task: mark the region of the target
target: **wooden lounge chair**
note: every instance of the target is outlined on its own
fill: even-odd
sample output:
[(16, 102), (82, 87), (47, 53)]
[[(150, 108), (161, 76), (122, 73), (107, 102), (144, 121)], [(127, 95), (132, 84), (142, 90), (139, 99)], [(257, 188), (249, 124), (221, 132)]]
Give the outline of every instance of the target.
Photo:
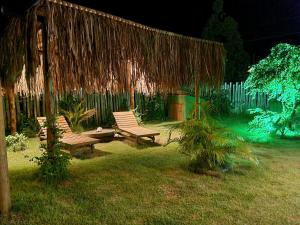
[[(62, 131), (62, 138), (59, 140), (66, 145), (69, 149), (70, 150), (86, 146), (90, 146), (92, 152), (94, 148), (94, 144), (98, 143), (100, 141), (97, 139), (78, 134), (74, 134), (71, 130), (67, 122), (64, 117), (65, 116), (59, 116), (57, 119), (57, 125)], [(37, 119), (41, 128), (39, 134), (41, 140), (46, 140), (47, 138), (47, 128), (43, 126), (46, 120), (46, 117), (37, 117)]]
[(133, 138), (134, 138), (137, 143), (139, 143), (139, 139), (142, 137), (146, 137), (150, 138), (154, 143), (155, 139), (155, 136), (160, 134), (159, 132), (139, 126), (135, 117), (132, 111), (127, 111), (123, 112), (113, 112), (114, 117), (116, 122), (117, 129), (121, 134), (125, 132), (126, 133), (130, 135), (126, 137)]

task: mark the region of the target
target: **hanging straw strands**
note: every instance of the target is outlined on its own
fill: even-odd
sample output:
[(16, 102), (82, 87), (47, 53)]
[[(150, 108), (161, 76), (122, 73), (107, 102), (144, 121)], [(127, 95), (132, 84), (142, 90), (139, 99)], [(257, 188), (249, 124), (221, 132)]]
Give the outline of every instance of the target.
[(21, 73), (24, 63), (24, 52), (25, 24), (21, 17), (15, 17), (10, 20), (3, 33), (3, 36), (0, 37), (0, 74), (1, 82), (4, 87), (12, 85), (16, 82), (18, 78)]
[(202, 40), (152, 28), (127, 20), (98, 11), (60, 0), (44, 0), (30, 10), (27, 16), (27, 44), (28, 48), (26, 52), (26, 70), (31, 79), (31, 86), (36, 85), (36, 69), (40, 63), (39, 57), (40, 53), (36, 47), (38, 40), (36, 32), (39, 28), (37, 17), (42, 15), (46, 20), (48, 31), (48, 47), (49, 69), (53, 82), (53, 90), (59, 92), (66, 92), (82, 88), (88, 92), (103, 92), (107, 90), (113, 93), (126, 91), (128, 67), (132, 69), (132, 79), (136, 85), (140, 79), (144, 85), (141, 91), (162, 92), (169, 92), (187, 84), (192, 84), (197, 77), (203, 83), (216, 86), (221, 84), (224, 70), (224, 49), (222, 44), (210, 41)]
[(179, 34), (154, 28), (143, 25), (129, 20), (123, 19), (123, 18), (108, 14), (101, 11), (96, 10), (92, 9), (82, 6), (68, 2), (59, 0), (47, 0), (50, 2), (58, 4), (75, 9), (81, 11), (88, 13), (94, 14), (99, 16), (108, 18), (117, 21), (128, 24), (129, 25), (137, 27), (141, 29), (149, 30), (150, 31), (168, 35), (169, 36), (176, 36), (180, 38), (191, 39), (189, 40), (198, 41), (211, 43), (215, 43), (221, 45), (223, 44), (218, 42), (207, 40), (203, 40), (192, 37), (186, 36)]

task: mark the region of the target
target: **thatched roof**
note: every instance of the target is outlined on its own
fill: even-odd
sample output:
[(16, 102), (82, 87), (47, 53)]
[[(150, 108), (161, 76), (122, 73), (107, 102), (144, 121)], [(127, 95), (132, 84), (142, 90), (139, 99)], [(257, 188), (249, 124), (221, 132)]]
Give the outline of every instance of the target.
[[(126, 85), (128, 66), (134, 67), (133, 81), (142, 80), (146, 84), (152, 87), (155, 91), (166, 92), (173, 90), (183, 85), (193, 83), (195, 76), (199, 78), (200, 82), (213, 85), (219, 85), (223, 79), (224, 65), (224, 49), (221, 43), (192, 38), (152, 28), (98, 11), (63, 1), (53, 0), (44, 0), (28, 11), (26, 18), (14, 18), (6, 33), (0, 40), (0, 74), (2, 78), (12, 73), (26, 64), (27, 77), (31, 80), (31, 87), (34, 91), (36, 72), (40, 61), (40, 52), (37, 47), (38, 43), (37, 32), (39, 28), (38, 15), (46, 18), (48, 30), (48, 53), (50, 74), (53, 79), (53, 90), (65, 91), (82, 88), (88, 91), (103, 91), (109, 87), (112, 91), (123, 91)], [(23, 44), (23, 51), (17, 51), (15, 43)], [(19, 29), (14, 30), (12, 26)], [(9, 45), (5, 46), (8, 40)]]
[(9, 22), (5, 30), (0, 37), (0, 75), (2, 82), (2, 86), (8, 86), (14, 84), (22, 70), (24, 64), (25, 42), (24, 43), (25, 37), (25, 25), (24, 21), (20, 18), (12, 18)]

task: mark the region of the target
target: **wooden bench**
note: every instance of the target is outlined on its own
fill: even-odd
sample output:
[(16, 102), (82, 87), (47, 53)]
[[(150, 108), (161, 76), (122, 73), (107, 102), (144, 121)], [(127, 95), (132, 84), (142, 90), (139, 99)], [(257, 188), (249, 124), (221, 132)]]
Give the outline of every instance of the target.
[[(92, 149), (91, 150), (92, 152), (94, 148), (94, 144), (98, 143), (100, 141), (97, 139), (93, 138), (83, 135), (79, 134), (75, 134), (73, 133), (64, 117), (65, 116), (58, 116), (57, 119), (57, 124), (58, 128), (62, 130), (62, 137), (59, 141), (66, 145), (69, 150), (71, 150), (82, 147), (87, 146), (88, 146)], [(37, 117), (37, 119), (41, 128), (39, 133), (40, 139), (41, 140), (46, 140), (47, 138), (47, 128), (43, 126), (46, 120), (46, 117)]]
[(141, 137), (146, 137), (150, 138), (154, 143), (155, 141), (155, 136), (160, 134), (159, 132), (149, 129), (139, 126), (135, 117), (132, 111), (126, 111), (124, 112), (113, 112), (114, 117), (116, 122), (117, 128), (121, 134), (124, 132), (129, 135), (129, 139), (131, 136), (138, 144)]

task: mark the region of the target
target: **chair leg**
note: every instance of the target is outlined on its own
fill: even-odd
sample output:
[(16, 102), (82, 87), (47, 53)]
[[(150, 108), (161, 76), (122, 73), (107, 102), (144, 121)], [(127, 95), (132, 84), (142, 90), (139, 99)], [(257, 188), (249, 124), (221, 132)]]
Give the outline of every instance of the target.
[(153, 141), (151, 142), (155, 143), (155, 136), (151, 136), (153, 137), (148, 137)]
[(94, 151), (94, 144), (92, 144), (91, 147), (91, 153), (95, 152)]

